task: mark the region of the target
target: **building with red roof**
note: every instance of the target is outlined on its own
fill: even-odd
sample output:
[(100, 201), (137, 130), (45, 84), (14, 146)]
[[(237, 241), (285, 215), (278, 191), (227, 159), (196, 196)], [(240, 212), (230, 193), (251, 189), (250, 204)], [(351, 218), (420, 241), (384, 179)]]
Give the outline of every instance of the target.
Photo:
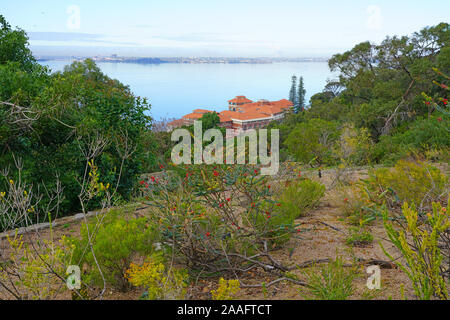
[[(233, 130), (233, 135), (237, 135), (250, 129), (257, 129), (265, 127), (271, 122), (282, 119), (287, 112), (291, 112), (293, 105), (291, 101), (284, 99), (276, 101), (261, 100), (254, 102), (244, 96), (238, 96), (228, 101), (229, 105), (228, 110), (225, 110), (218, 113), (220, 120), (220, 126)], [(191, 125), (195, 120), (199, 120), (204, 114), (212, 111), (201, 109), (196, 109), (191, 113), (182, 117), (178, 122), (174, 122), (174, 125), (182, 126), (183, 125)]]
[(244, 96), (236, 96), (235, 98), (228, 101), (229, 103), (229, 110), (232, 111), (236, 111), (236, 108), (244, 104), (252, 103), (253, 101), (249, 99)]

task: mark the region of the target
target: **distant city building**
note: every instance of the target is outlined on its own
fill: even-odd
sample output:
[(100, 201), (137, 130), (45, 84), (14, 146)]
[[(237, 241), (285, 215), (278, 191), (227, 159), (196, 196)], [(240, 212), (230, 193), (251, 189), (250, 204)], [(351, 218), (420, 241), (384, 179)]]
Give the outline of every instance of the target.
[[(220, 120), (220, 126), (232, 130), (232, 136), (236, 136), (250, 129), (257, 129), (265, 127), (272, 121), (281, 120), (287, 112), (291, 112), (293, 105), (291, 101), (284, 99), (277, 101), (258, 100), (258, 102), (254, 102), (244, 96), (238, 96), (228, 101), (229, 105), (229, 109), (218, 113)], [(212, 111), (201, 109), (196, 109), (191, 113), (182, 117), (183, 119), (175, 120), (168, 124), (168, 129), (169, 131), (181, 126), (193, 124), (195, 120), (201, 119), (204, 114)]]

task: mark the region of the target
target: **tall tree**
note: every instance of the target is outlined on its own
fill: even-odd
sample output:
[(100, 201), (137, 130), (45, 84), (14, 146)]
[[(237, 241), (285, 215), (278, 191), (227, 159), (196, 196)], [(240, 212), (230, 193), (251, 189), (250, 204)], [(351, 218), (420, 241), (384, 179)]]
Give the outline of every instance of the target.
[(294, 107), (297, 103), (297, 94), (296, 90), (297, 84), (297, 78), (294, 74), (292, 77), (292, 82), (290, 91), (289, 95), (289, 99), (294, 105)]
[(31, 51), (28, 47), (28, 38), (24, 30), (18, 29), (12, 29), (11, 26), (1, 14), (0, 16), (0, 65), (4, 65), (8, 62), (15, 62), (19, 64), (22, 70), (31, 71), (35, 63), (35, 59), (32, 55)]
[(303, 111), (306, 105), (305, 101), (305, 97), (306, 91), (304, 87), (304, 83), (302, 75), (299, 79), (299, 83), (297, 97), (297, 104), (295, 107), (296, 113)]

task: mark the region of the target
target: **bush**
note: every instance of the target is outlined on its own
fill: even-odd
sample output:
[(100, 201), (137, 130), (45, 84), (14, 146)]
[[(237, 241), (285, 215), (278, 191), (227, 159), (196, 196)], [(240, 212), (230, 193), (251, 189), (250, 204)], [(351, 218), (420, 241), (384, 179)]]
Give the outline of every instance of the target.
[(384, 227), (389, 238), (396, 248), (402, 253), (405, 263), (400, 262), (396, 259), (381, 246), (386, 255), (391, 259), (405, 272), (412, 282), (415, 293), (419, 299), (428, 300), (433, 296), (446, 300), (448, 296), (447, 286), (444, 276), (450, 270), (445, 270), (444, 263), (444, 257), (441, 252), (441, 248), (448, 248), (448, 242), (443, 246), (440, 244), (441, 238), (450, 228), (450, 216), (446, 208), (437, 203), (433, 204), (432, 213), (427, 213), (426, 219), (421, 219), (414, 205), (410, 206), (406, 202), (402, 207), (402, 217), (406, 220), (406, 224), (401, 224), (399, 229), (394, 228), (386, 210), (383, 217)]
[(320, 199), (324, 196), (325, 190), (325, 186), (309, 179), (303, 179), (296, 181), (294, 181), (285, 188), (279, 199), (279, 201), (282, 205), (281, 211), (293, 219), (296, 219), (306, 214), (319, 203)]
[(373, 144), (368, 131), (366, 128), (355, 128), (353, 124), (345, 124), (341, 132), (341, 134), (337, 143), (335, 153), (341, 160), (344, 164), (349, 165), (362, 165), (367, 164), (368, 160), (369, 151), (372, 145)]
[(351, 296), (354, 292), (353, 284), (353, 280), (357, 277), (357, 273), (351, 268), (345, 268), (341, 257), (338, 257), (326, 265), (318, 268), (314, 268), (303, 272), (307, 279), (307, 287), (299, 290), (301, 295), (308, 299), (317, 300), (344, 300)]
[(222, 278), (220, 278), (219, 283), (217, 290), (212, 290), (211, 292), (213, 301), (214, 300), (233, 300), (235, 295), (239, 292), (240, 288), (240, 285), (239, 280), (226, 280)]
[(260, 176), (258, 168), (248, 165), (196, 165), (194, 166), (176, 166), (177, 175), (169, 174), (166, 170), (159, 179), (154, 177), (142, 182), (141, 189), (152, 208), (152, 219), (159, 230), (163, 243), (170, 244), (177, 258), (186, 265), (191, 273), (200, 273), (205, 276), (232, 270), (242, 272), (246, 265), (260, 259), (267, 265), (273, 264), (267, 257), (275, 245), (285, 241), (295, 232), (295, 227), (290, 216), (283, 213), (280, 209), (284, 205), (275, 200), (267, 176)]
[(43, 240), (35, 244), (31, 245), (20, 236), (16, 234), (13, 238), (7, 238), (10, 249), (5, 261), (0, 260), (0, 288), (2, 288), (2, 299), (7, 298), (13, 298), (19, 300), (37, 300), (56, 299), (59, 293), (66, 288), (65, 278), (67, 267), (73, 263), (72, 254), (74, 249), (64, 236), (59, 242), (54, 241), (52, 237), (50, 240)]
[[(75, 261), (80, 261), (83, 268), (87, 267), (87, 274), (84, 279), (89, 283), (100, 286), (103, 285), (102, 274), (108, 284), (118, 289), (123, 291), (129, 288), (128, 283), (124, 277), (125, 272), (129, 266), (132, 258), (137, 254), (145, 256), (151, 253), (153, 249), (153, 244), (156, 237), (156, 231), (146, 218), (132, 219), (128, 220), (120, 215), (122, 212), (117, 209), (105, 214), (109, 215), (100, 225), (93, 222), (82, 226), (81, 233), (81, 239), (71, 239), (76, 248), (74, 255)], [(89, 246), (89, 236), (94, 235), (94, 230), (96, 230), (95, 235), (92, 240), (92, 244), (95, 257), (92, 253)], [(101, 269), (100, 272), (95, 261), (96, 259)]]
[(383, 163), (387, 165), (393, 164), (398, 160), (406, 158), (411, 151), (422, 153), (426, 152), (429, 148), (448, 149), (450, 146), (450, 134), (447, 128), (450, 126), (450, 122), (448, 117), (437, 117), (433, 116), (429, 118), (420, 118), (409, 124), (407, 128), (390, 136), (386, 135), (380, 137), (380, 141), (369, 151), (370, 159), (374, 162)]
[(332, 151), (334, 144), (339, 137), (339, 133), (336, 122), (331, 122), (318, 119), (312, 119), (307, 122), (299, 123), (290, 133), (285, 142), (289, 152), (296, 160), (305, 164), (313, 163), (322, 164), (332, 164), (337, 163)]
[(381, 197), (386, 200), (389, 207), (393, 207), (397, 204), (402, 203), (407, 200), (422, 209), (430, 206), (433, 201), (442, 201), (449, 186), (447, 176), (441, 173), (439, 169), (429, 164), (422, 162), (416, 162), (400, 160), (392, 169), (382, 168), (369, 172), (369, 179), (365, 182), (365, 186), (369, 193), (372, 200)]
[(355, 183), (351, 182), (349, 186), (342, 187), (339, 190), (338, 195), (339, 199), (337, 199), (338, 203), (342, 205), (342, 211), (349, 223), (355, 226), (363, 226), (371, 223), (379, 217), (381, 218), (381, 213), (380, 209), (383, 203), (382, 199), (368, 191), (365, 182), (361, 180)]
[(370, 232), (370, 231), (362, 227), (351, 227), (350, 229), (350, 233), (346, 240), (347, 245), (358, 246), (365, 246), (373, 242), (373, 236)]
[(186, 284), (187, 274), (184, 270), (180, 270), (173, 268), (168, 268), (161, 262), (162, 258), (155, 255), (149, 258), (141, 265), (137, 265), (132, 263), (127, 271), (125, 276), (132, 285), (136, 287), (144, 287), (146, 291), (143, 294), (142, 298), (146, 300), (176, 300), (185, 299), (186, 291)]

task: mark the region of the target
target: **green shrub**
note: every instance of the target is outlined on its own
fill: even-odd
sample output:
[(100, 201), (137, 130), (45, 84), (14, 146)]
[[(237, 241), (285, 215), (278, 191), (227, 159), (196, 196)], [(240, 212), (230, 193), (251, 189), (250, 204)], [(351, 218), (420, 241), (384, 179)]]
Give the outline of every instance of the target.
[(128, 220), (120, 216), (121, 211), (111, 211), (99, 227), (92, 242), (95, 258), (89, 247), (88, 236), (88, 229), (91, 236), (96, 227), (95, 221), (89, 224), (87, 229), (85, 223), (82, 227), (81, 232), (81, 239), (71, 239), (76, 247), (74, 254), (75, 261), (79, 261), (83, 268), (87, 267), (87, 272), (83, 279), (89, 283), (99, 286), (103, 285), (102, 277), (95, 260), (97, 260), (107, 284), (123, 291), (129, 287), (128, 283), (124, 277), (125, 272), (129, 266), (133, 257), (138, 254), (144, 256), (150, 254), (153, 250), (153, 244), (156, 237), (155, 228), (151, 225), (149, 226), (146, 218), (132, 219)]
[(141, 299), (148, 300), (177, 300), (184, 299), (186, 294), (187, 275), (186, 271), (173, 268), (167, 268), (162, 261), (161, 256), (153, 255), (152, 257), (148, 257), (143, 264), (139, 265), (132, 263), (127, 271), (125, 276), (132, 285), (136, 287), (143, 287), (146, 289)]
[(450, 134), (447, 128), (450, 126), (450, 122), (448, 117), (432, 117), (428, 118), (421, 118), (409, 124), (407, 128), (391, 135), (385, 135), (380, 137), (380, 141), (369, 151), (370, 158), (373, 162), (382, 163), (389, 165), (393, 164), (398, 160), (406, 158), (411, 151), (422, 153), (426, 152), (430, 148), (448, 149), (450, 146)]
[(444, 277), (445, 271), (445, 258), (441, 251), (448, 247), (448, 239), (444, 234), (450, 229), (450, 216), (446, 208), (437, 203), (433, 203), (432, 213), (427, 213), (427, 217), (423, 220), (419, 215), (414, 205), (410, 206), (406, 202), (402, 208), (402, 217), (406, 220), (406, 224), (400, 224), (400, 228), (395, 228), (389, 218), (388, 212), (385, 211), (383, 217), (384, 227), (389, 238), (394, 245), (402, 254), (405, 262), (401, 262), (395, 258), (382, 247), (385, 254), (391, 259), (405, 272), (412, 282), (415, 293), (418, 298), (424, 300), (428, 300), (435, 296), (444, 300), (448, 299), (448, 294), (446, 282)]
[(448, 177), (442, 173), (439, 169), (429, 164), (422, 162), (416, 162), (401, 160), (392, 168), (382, 168), (369, 172), (369, 179), (365, 181), (365, 186), (371, 195), (372, 200), (381, 196), (388, 202), (388, 205), (392, 206), (396, 203), (401, 203), (405, 201), (416, 204), (419, 207), (430, 206), (432, 201), (439, 201), (448, 189)]
[(364, 246), (370, 244), (373, 240), (373, 236), (370, 232), (370, 231), (362, 227), (351, 227), (350, 229), (350, 233), (346, 240), (347, 245), (358, 246)]
[(301, 179), (293, 182), (288, 185), (280, 196), (279, 200), (283, 206), (280, 209), (287, 215), (295, 219), (305, 215), (310, 210), (316, 206), (324, 195), (325, 191), (325, 186), (309, 179)]
[(336, 259), (325, 265), (318, 268), (312, 268), (303, 272), (307, 279), (306, 281), (308, 286), (299, 290), (300, 294), (307, 299), (316, 300), (344, 300), (351, 296), (354, 292), (353, 281), (357, 276), (357, 274), (353, 268), (346, 268), (341, 258), (337, 257)]
[(368, 161), (369, 150), (370, 150), (373, 144), (368, 131), (366, 128), (355, 128), (353, 124), (347, 123), (343, 127), (341, 134), (336, 144), (335, 150), (335, 154), (340, 158), (341, 162), (350, 165), (365, 165)]
[(334, 164), (336, 160), (333, 154), (333, 147), (339, 136), (339, 133), (336, 122), (331, 122), (320, 119), (313, 119), (305, 122), (297, 124), (291, 132), (285, 142), (289, 152), (296, 160), (305, 164), (313, 162), (320, 164)]
[(211, 292), (213, 300), (233, 300), (235, 295), (240, 291), (240, 285), (239, 280), (226, 280), (222, 278), (220, 278), (219, 283), (217, 290), (212, 290)]

